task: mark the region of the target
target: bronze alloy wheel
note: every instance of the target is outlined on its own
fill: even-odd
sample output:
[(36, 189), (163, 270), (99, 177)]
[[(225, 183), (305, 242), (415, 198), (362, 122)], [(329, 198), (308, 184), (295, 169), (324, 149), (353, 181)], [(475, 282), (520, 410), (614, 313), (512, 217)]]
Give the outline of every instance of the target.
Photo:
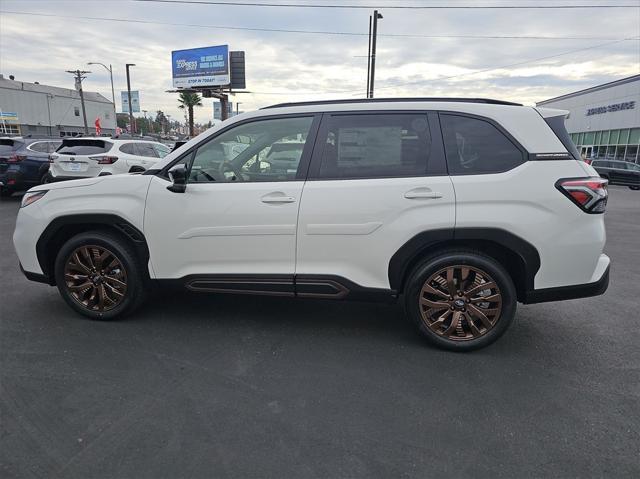
[(463, 341), (472, 340), (482, 336), (491, 330), (496, 324), (500, 317), (503, 302), (500, 290), (495, 281), (485, 272), (475, 267), (463, 265), (457, 265), (444, 268), (431, 275), (424, 284), (420, 292), (419, 307), (424, 324), (437, 334), (447, 339), (455, 341)]
[(101, 246), (89, 245), (79, 247), (73, 251), (65, 263), (64, 276), (67, 289), (72, 297), (81, 305), (90, 311), (105, 312), (117, 307), (124, 299), (127, 292), (127, 278), (126, 271), (120, 259), (112, 252)]

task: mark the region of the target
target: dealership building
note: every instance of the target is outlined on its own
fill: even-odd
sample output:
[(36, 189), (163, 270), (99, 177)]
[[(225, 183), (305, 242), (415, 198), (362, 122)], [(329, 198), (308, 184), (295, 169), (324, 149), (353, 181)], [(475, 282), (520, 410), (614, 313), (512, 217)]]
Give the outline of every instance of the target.
[(603, 158), (623, 160), (640, 163), (640, 74), (539, 102), (536, 106), (568, 110), (570, 114), (565, 123), (568, 132), (584, 158)]
[[(84, 135), (84, 124), (82, 115), (80, 95), (77, 90), (13, 80), (0, 75), (0, 135), (45, 135), (59, 137)], [(96, 92), (83, 91), (87, 121), (90, 133), (95, 133), (94, 125), (96, 118), (100, 118), (100, 124), (103, 134), (115, 134), (116, 118), (113, 102)]]

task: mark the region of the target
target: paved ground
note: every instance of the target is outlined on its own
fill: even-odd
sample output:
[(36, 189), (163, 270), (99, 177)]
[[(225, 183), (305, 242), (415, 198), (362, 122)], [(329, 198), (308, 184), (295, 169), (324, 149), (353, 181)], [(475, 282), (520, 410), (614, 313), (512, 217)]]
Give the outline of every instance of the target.
[(610, 289), (604, 297), (560, 303), (521, 307), (509, 332), (493, 347), (471, 354), (452, 354), (426, 346), (402, 317), (400, 307), (264, 298), (199, 296), (180, 292), (165, 295), (126, 321), (105, 323), (82, 320), (67, 308), (54, 288), (26, 281), (19, 272), (10, 239), (19, 202), (15, 199), (0, 201), (0, 358), (1, 374), (0, 477), (154, 478), (247, 477), (640, 477), (640, 248), (640, 192), (612, 187), (607, 219), (609, 239), (607, 251), (614, 261)]

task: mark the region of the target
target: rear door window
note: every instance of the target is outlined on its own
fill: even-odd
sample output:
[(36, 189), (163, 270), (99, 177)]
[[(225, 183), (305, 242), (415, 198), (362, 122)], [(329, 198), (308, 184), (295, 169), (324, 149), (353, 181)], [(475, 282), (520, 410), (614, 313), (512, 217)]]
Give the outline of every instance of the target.
[(131, 155), (137, 155), (137, 151), (136, 151), (134, 143), (128, 143), (121, 145), (118, 149), (123, 153)]
[(64, 139), (61, 146), (56, 153), (68, 155), (91, 155), (104, 153), (109, 151), (113, 144), (103, 140), (98, 140), (86, 139), (78, 140)]
[(8, 139), (0, 139), (0, 155), (11, 154), (16, 148), (16, 146), (14, 140)]
[(431, 149), (431, 138), (428, 117), (425, 113), (407, 114), (394, 114), (377, 113), (371, 114), (334, 115), (323, 120), (323, 137), (319, 139), (323, 147), (318, 177), (324, 179), (345, 179), (424, 176), (427, 172), (427, 167)]
[(156, 158), (157, 156), (156, 152), (152, 145), (148, 143), (138, 143), (135, 145), (139, 156)]
[(446, 113), (439, 116), (441, 124), (449, 173), (453, 175), (486, 174), (503, 172), (515, 168), (525, 161), (524, 152), (499, 129), (489, 121), (477, 118)]
[(50, 152), (49, 151), (49, 147), (48, 142), (34, 142), (28, 146), (28, 149), (35, 152), (46, 153)]

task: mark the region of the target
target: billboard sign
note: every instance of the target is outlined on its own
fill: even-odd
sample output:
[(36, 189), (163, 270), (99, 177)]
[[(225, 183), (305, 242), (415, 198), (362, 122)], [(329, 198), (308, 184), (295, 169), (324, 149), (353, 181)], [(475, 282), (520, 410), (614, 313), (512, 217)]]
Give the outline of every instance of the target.
[(229, 56), (228, 45), (214, 46), (184, 50), (172, 51), (172, 75), (174, 88), (187, 88), (213, 86), (221, 86), (230, 84), (229, 63)]
[[(131, 91), (131, 95), (132, 111), (134, 113), (140, 113), (140, 106), (139, 91)], [(129, 113), (129, 109), (128, 92), (126, 91), (121, 91), (121, 95), (122, 113)]]

